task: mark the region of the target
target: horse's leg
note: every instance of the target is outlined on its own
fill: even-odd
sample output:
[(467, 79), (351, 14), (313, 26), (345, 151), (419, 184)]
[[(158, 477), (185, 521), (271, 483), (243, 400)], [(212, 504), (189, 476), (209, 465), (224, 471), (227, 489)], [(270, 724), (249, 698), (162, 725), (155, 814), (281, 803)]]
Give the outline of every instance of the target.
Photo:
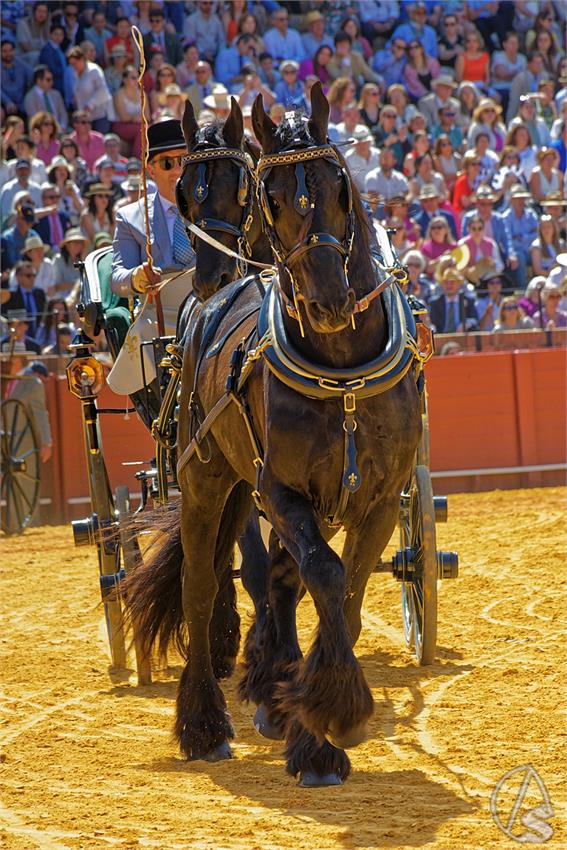
[(259, 732), (267, 738), (283, 739), (285, 719), (274, 699), (275, 691), (278, 684), (292, 679), (295, 674), (295, 664), (301, 657), (296, 628), (296, 609), (300, 585), (297, 565), (287, 550), (281, 546), (272, 532), (268, 586), (268, 603), (264, 623), (256, 623), (254, 652), (249, 653), (245, 660), (246, 672), (240, 686), (240, 693), (243, 698), (250, 700), (258, 706), (253, 723)]
[[(237, 598), (233, 575), (234, 559), (234, 548), (230, 533), (218, 536), (215, 557), (215, 570), (219, 587), (215, 600), (209, 632), (213, 670), (217, 680), (231, 675), (234, 670), (240, 642), (240, 618), (237, 607)], [(240, 482), (232, 491), (225, 505), (220, 528), (232, 527), (236, 537), (248, 518), (250, 501), (249, 486), (244, 482)]]
[[(263, 630), (266, 624), (267, 606), (267, 581), (269, 558), (262, 538), (257, 510), (253, 507), (244, 530), (238, 541), (242, 557), (241, 572), (242, 585), (254, 603), (254, 618), (248, 630), (244, 644), (243, 651), (245, 668), (254, 665), (257, 652), (258, 636)], [(239, 691), (242, 699), (250, 699), (242, 680), (239, 685)]]
[(373, 712), (373, 699), (359, 664), (353, 652), (344, 614), (346, 583), (344, 565), (321, 535), (311, 502), (297, 492), (284, 487), (278, 482), (271, 483), (265, 472), (263, 484), (266, 488), (270, 515), (281, 539), (299, 565), (300, 578), (311, 595), (317, 610), (319, 621), (316, 638), (294, 680), (281, 686), (281, 707), (288, 716), (294, 716), (321, 744), (325, 737), (340, 748), (355, 746), (367, 737), (367, 721)]
[(387, 502), (383, 501), (368, 514), (363, 523), (354, 530), (347, 531), (342, 557), (347, 575), (347, 591), (345, 601), (345, 616), (353, 647), (357, 642), (361, 630), (361, 609), (368, 580), (389, 541), (397, 519), (399, 508), (399, 495), (397, 494)]
[(220, 528), (220, 522), (228, 495), (234, 484), (234, 473), (217, 451), (206, 466), (194, 462), (187, 465), (180, 481), (182, 496), (181, 532), (184, 556), (182, 601), (190, 638), (189, 657), (181, 677), (178, 690), (175, 732), (183, 752), (190, 759), (201, 758), (215, 760), (232, 757), (228, 741), (234, 734), (223, 694), (215, 679), (210, 652), (209, 627), (218, 586), (215, 570), (215, 555), (217, 548), (217, 536), (229, 535), (234, 545), (235, 536), (230, 526)]

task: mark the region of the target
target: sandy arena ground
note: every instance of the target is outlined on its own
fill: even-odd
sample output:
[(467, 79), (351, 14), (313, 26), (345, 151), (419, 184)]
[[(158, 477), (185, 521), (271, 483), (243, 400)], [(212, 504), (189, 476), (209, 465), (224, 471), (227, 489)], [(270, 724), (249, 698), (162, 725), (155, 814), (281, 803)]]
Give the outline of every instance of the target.
[[(234, 680), (225, 686), (237, 731), (233, 761), (219, 764), (185, 763), (170, 738), (179, 667), (156, 671), (153, 686), (137, 688), (135, 674), (121, 677), (109, 671), (94, 549), (73, 549), (70, 527), (34, 529), (19, 538), (2, 539), (0, 773), (2, 780), (0, 847), (12, 850), (98, 850), (102, 848), (157, 848), (161, 850), (332, 850), (421, 847), (481, 850), (519, 846), (496, 827), (488, 805), (495, 785), (507, 771), (531, 762), (544, 782), (554, 809), (547, 848), (567, 847), (565, 828), (567, 750), (562, 710), (565, 699), (565, 491), (559, 488), (450, 497), (448, 525), (439, 527), (438, 545), (460, 552), (461, 578), (440, 585), (440, 625), (438, 662), (429, 668), (416, 667), (402, 640), (398, 586), (389, 575), (371, 577), (358, 653), (377, 702), (370, 740), (352, 753), (353, 775), (342, 788), (302, 789), (284, 773), (281, 745), (260, 739), (252, 727), (252, 707), (237, 704)], [(301, 604), (302, 639), (307, 643), (314, 619), (310, 603)], [(541, 803), (532, 780), (519, 814)], [(506, 788), (509, 812), (523, 777), (517, 776)], [(518, 817), (511, 829), (516, 836), (524, 831)]]

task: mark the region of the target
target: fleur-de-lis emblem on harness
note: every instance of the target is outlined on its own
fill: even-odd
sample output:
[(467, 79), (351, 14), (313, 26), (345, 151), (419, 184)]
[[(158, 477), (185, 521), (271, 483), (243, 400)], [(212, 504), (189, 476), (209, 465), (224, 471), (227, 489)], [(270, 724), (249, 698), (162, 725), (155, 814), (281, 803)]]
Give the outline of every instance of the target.
[(351, 472), (348, 477), (349, 485), (354, 486), (357, 482), (357, 475), (353, 472)]
[(319, 239), (319, 237), (315, 234), (313, 234), (310, 239), (310, 241), (313, 245), (314, 244), (318, 243)]
[(299, 198), (299, 203), (302, 209), (306, 209), (308, 205), (308, 200), (306, 196), (302, 194)]
[(197, 194), (199, 198), (201, 198), (204, 192), (204, 188), (203, 186), (199, 186), (196, 191)]

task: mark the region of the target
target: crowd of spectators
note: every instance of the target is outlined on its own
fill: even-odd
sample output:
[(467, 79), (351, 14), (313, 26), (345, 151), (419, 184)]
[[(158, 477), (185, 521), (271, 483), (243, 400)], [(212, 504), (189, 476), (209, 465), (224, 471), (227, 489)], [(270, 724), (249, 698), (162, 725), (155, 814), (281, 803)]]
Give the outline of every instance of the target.
[(116, 209), (140, 197), (141, 102), (138, 85), (138, 59), (131, 35), (132, 23), (143, 33), (147, 67), (143, 81), (148, 122), (180, 116), (189, 98), (203, 124), (227, 117), (232, 95), (242, 107), (246, 132), (252, 137), (251, 106), (258, 93), (275, 123), (290, 109), (310, 109), (310, 87), (320, 79), (331, 106), (329, 137), (340, 145), (355, 181), (378, 221), (387, 226), (409, 274), (408, 289), (427, 303), (431, 323), (439, 333), (566, 327), (567, 323), (565, 217), (567, 117), (566, 3), (561, 0), (429, 0), (309, 0), (294, 2), (259, 0), (152, 2), (146, 0), (43, 2), (8, 0), (1, 5), (1, 115), (0, 216), (2, 259), (2, 314), (15, 322), (18, 350), (63, 354), (73, 336), (78, 289), (77, 259), (112, 241)]

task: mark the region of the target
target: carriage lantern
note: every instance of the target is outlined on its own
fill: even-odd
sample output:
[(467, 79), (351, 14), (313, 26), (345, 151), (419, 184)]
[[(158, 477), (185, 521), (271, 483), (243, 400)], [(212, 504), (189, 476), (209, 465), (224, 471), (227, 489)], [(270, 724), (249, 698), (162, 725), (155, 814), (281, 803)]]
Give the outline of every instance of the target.
[(85, 400), (96, 397), (104, 386), (105, 380), (102, 366), (93, 356), (74, 358), (67, 368), (67, 377), (69, 389), (71, 393), (81, 400)]

